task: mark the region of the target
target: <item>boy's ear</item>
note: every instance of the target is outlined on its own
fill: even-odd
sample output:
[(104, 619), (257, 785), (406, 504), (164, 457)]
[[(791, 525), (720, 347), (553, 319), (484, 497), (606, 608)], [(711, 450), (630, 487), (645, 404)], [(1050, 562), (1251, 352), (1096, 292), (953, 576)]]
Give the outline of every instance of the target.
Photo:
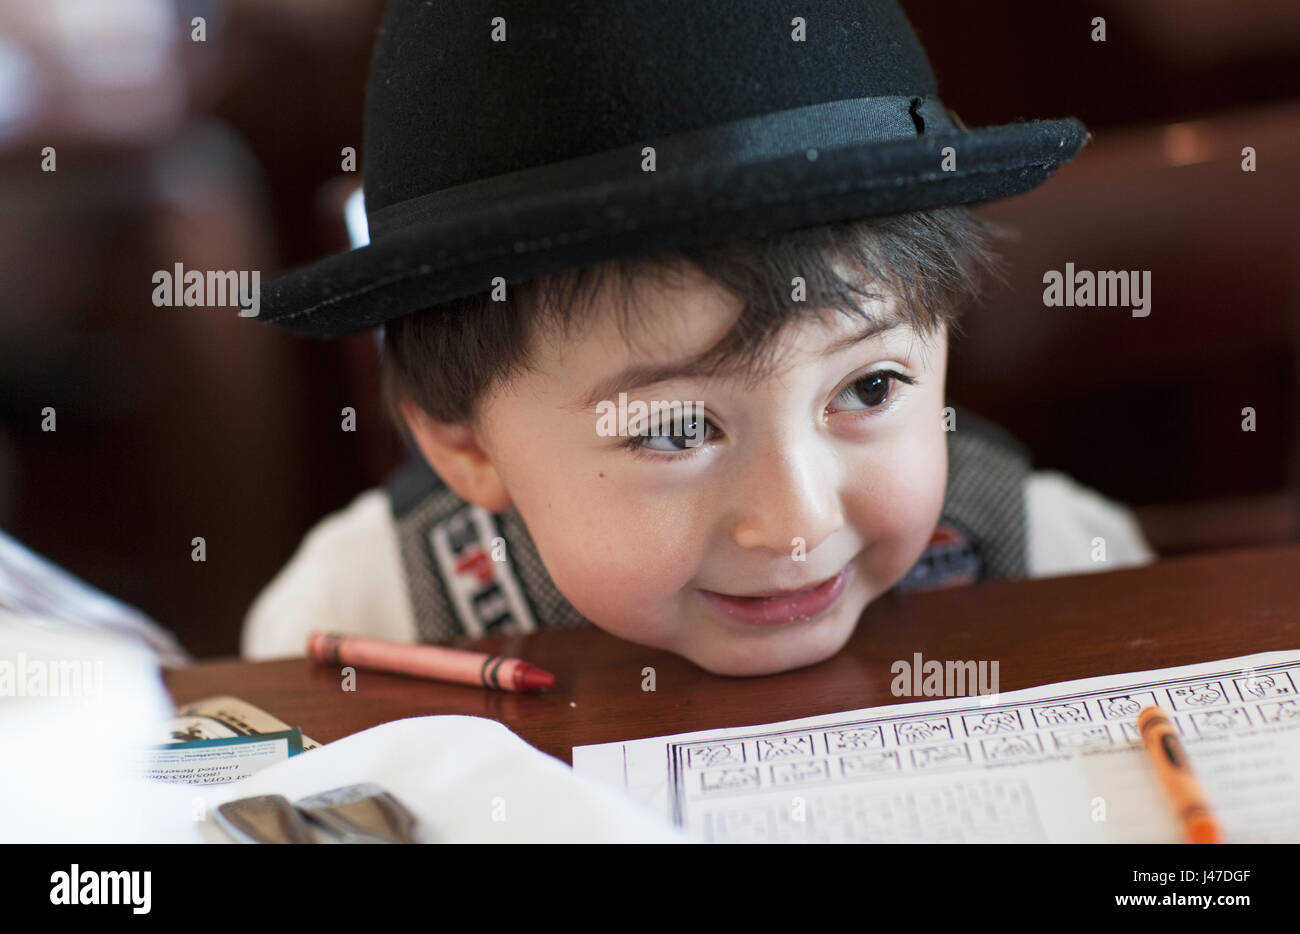
[(511, 499), (486, 453), (480, 445), (474, 429), (468, 425), (447, 423), (434, 420), (408, 396), (401, 399), (400, 408), (411, 435), (427, 462), (459, 497), (493, 513), (504, 511), (511, 505)]

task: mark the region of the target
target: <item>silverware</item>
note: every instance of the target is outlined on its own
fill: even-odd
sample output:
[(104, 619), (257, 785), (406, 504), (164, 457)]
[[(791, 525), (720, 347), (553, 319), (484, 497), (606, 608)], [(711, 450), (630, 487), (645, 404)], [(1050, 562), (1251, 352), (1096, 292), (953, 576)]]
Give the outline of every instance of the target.
[(395, 797), (374, 783), (362, 783), (330, 790), (298, 800), (294, 806), (310, 820), (322, 826), (346, 843), (417, 843), (411, 831), (417, 820)]
[(216, 819), (225, 831), (239, 843), (318, 843), (310, 825), (285, 797), (278, 795), (263, 795), (236, 800), (222, 804), (216, 809)]

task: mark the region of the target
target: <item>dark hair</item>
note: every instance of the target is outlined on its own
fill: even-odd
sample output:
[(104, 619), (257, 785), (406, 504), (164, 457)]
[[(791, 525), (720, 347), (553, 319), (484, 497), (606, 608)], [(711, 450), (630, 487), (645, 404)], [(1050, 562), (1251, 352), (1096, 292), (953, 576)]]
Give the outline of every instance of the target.
[[(629, 257), (538, 278), (508, 288), (506, 301), (492, 301), (490, 291), (456, 299), (389, 322), (385, 328), (382, 370), (384, 405), (399, 430), (404, 426), (398, 403), (405, 392), (435, 421), (471, 424), (487, 391), (529, 367), (531, 340), (545, 327), (569, 337), (586, 319), (585, 311), (608, 274), (618, 278), (620, 333), (628, 338), (629, 299), (638, 276), (666, 282), (687, 268), (697, 270), (743, 300), (743, 309), (730, 331), (701, 357), (710, 373), (738, 371), (754, 378), (770, 365), (779, 334), (793, 321), (824, 313), (827, 308), (864, 319), (871, 314), (861, 307), (862, 300), (881, 297), (864, 285), (881, 284), (900, 297), (899, 312), (923, 338), (945, 327), (957, 334), (964, 305), (979, 295), (983, 273), (1002, 274), (990, 242), (1004, 231), (963, 206), (847, 221), (703, 247)], [(800, 275), (806, 283), (805, 301), (791, 301), (792, 279)], [(847, 262), (848, 280), (835, 267), (836, 261)]]

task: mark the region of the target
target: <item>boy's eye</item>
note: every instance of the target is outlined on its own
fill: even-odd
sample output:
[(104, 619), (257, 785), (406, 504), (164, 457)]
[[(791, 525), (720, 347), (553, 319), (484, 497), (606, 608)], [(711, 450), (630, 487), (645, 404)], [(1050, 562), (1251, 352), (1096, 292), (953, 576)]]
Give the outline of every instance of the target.
[[(644, 433), (629, 436), (622, 446), (637, 454), (653, 456), (651, 452), (659, 454), (679, 454), (702, 447), (705, 442), (716, 437), (718, 430), (710, 420), (693, 415), (690, 419), (680, 418), (663, 427), (649, 426)], [(853, 381), (832, 400), (843, 410), (863, 412), (881, 408), (891, 399), (894, 381), (914, 386), (918, 380), (893, 371), (876, 371)]]
[(916, 383), (914, 379), (892, 371), (878, 371), (867, 375), (853, 382), (838, 394), (834, 401), (841, 404), (841, 408), (863, 410), (880, 407), (888, 400), (895, 380), (910, 385)]
[(678, 452), (692, 450), (699, 447), (712, 438), (715, 430), (711, 422), (694, 415), (689, 418), (677, 419), (661, 430), (652, 425), (642, 434), (630, 436), (626, 445), (634, 450), (645, 449), (662, 452)]

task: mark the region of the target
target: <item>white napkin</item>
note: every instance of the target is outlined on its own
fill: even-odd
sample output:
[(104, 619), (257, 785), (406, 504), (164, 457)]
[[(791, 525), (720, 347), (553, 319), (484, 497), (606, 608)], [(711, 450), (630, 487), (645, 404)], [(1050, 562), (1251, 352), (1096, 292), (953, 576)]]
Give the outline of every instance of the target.
[[(410, 718), (386, 723), (288, 759), (238, 782), (205, 788), (186, 788), (191, 793), (167, 806), (180, 811), (171, 823), (188, 838), (220, 843), (229, 839), (211, 817), (210, 810), (225, 801), (261, 794), (281, 794), (292, 801), (311, 794), (358, 782), (375, 782), (393, 794), (419, 819), (415, 837), (421, 842), (485, 843), (490, 842), (692, 842), (662, 816), (608, 786), (574, 772), (569, 766), (535, 749), (497, 721), (478, 717), (445, 715)], [(208, 820), (194, 821), (194, 798), (202, 796), (208, 804)]]
[(157, 741), (158, 725), (172, 713), (153, 650), (137, 639), (47, 618), (33, 618), (0, 609), (0, 810), (0, 842), (131, 842), (145, 839), (146, 830), (138, 815), (148, 800), (118, 797), (137, 780), (138, 757), (133, 749)]

